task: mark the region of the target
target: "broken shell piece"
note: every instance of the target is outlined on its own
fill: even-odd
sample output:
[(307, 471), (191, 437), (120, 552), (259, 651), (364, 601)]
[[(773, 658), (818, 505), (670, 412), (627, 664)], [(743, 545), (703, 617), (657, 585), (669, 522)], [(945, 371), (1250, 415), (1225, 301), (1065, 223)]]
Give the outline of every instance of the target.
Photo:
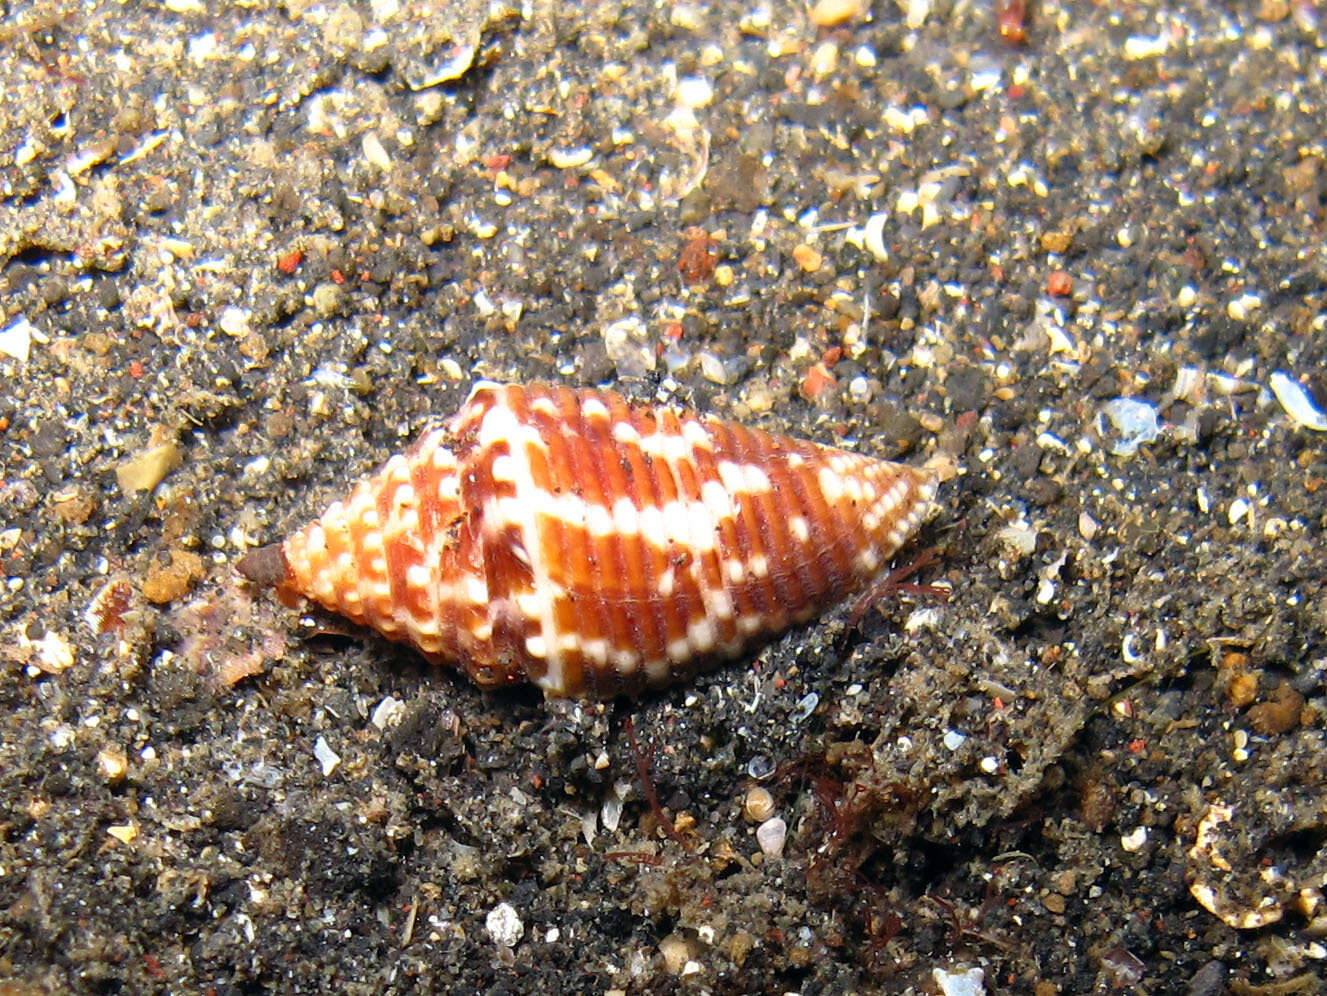
[(1142, 445), (1154, 441), (1160, 433), (1160, 426), (1155, 408), (1149, 403), (1132, 398), (1115, 398), (1103, 404), (1097, 416), (1096, 423), (1097, 432), (1108, 450), (1116, 456), (1133, 456)]
[(1318, 408), (1306, 389), (1297, 381), (1282, 371), (1275, 371), (1269, 379), (1269, 386), (1285, 412), (1297, 425), (1316, 431), (1327, 431), (1327, 414)]
[[(1202, 907), (1232, 928), (1243, 930), (1257, 929), (1279, 921), (1283, 915), (1282, 903), (1273, 895), (1247, 895), (1247, 883), (1239, 876), (1223, 853), (1231, 843), (1233, 808), (1222, 804), (1213, 804), (1198, 823), (1193, 847), (1188, 852), (1193, 878), (1189, 888), (1192, 895)], [(1258, 877), (1264, 885), (1275, 886), (1280, 877), (1274, 868), (1265, 868)]]

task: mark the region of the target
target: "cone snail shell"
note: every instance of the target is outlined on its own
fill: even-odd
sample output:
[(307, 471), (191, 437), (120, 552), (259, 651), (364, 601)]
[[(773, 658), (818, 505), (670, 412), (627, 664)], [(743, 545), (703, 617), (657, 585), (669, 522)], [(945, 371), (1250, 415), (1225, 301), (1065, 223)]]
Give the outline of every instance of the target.
[(806, 621), (869, 585), (930, 512), (936, 489), (935, 476), (923, 470), (672, 409), (634, 406), (611, 392), (479, 382), (448, 425), (432, 429), (284, 542), (252, 551), (236, 565), (247, 578), (308, 599), (419, 650), (428, 659), (461, 667), (481, 687), (533, 681), (549, 696), (610, 697), (682, 680), (703, 668), (740, 655), (791, 625)]

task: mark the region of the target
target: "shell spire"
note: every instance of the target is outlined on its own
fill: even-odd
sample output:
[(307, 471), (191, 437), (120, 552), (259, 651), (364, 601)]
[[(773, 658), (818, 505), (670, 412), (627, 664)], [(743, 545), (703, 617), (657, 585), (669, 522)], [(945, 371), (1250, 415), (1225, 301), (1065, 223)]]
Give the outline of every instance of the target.
[(431, 430), (283, 543), (253, 551), (236, 566), (252, 581), (276, 585), (283, 595), (300, 595), (415, 648), (434, 661), (460, 666), (483, 688), (530, 680), (551, 696), (609, 697), (674, 682), (743, 652), (867, 587), (921, 523), (932, 506), (937, 480), (924, 470), (670, 409), (630, 405), (615, 393), (479, 382), (450, 424)]

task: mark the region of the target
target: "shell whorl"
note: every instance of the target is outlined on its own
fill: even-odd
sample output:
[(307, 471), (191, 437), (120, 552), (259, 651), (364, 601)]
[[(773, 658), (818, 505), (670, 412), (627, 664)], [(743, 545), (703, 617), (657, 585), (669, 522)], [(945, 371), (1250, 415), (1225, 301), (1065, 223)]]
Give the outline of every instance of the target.
[[(405, 643), (437, 661), (457, 664), (485, 688), (529, 679), (551, 696), (607, 697), (674, 682), (810, 618), (866, 586), (921, 523), (932, 504), (937, 482), (926, 471), (671, 409), (633, 406), (611, 392), (480, 382), (448, 426), (433, 429), (280, 546), (285, 572), (278, 585)], [(268, 556), (254, 570), (280, 575)]]

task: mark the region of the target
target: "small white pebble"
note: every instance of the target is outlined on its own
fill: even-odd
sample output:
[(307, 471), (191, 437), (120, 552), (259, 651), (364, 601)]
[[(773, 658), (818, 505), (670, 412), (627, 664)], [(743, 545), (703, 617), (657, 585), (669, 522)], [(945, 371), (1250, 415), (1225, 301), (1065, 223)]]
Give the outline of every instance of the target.
[(1327, 431), (1327, 414), (1320, 410), (1304, 387), (1297, 381), (1283, 371), (1276, 371), (1269, 377), (1269, 385), (1272, 392), (1288, 416), (1299, 426), (1316, 431)]
[(205, 32), (189, 38), (187, 46), (188, 56), (191, 62), (200, 68), (207, 62), (216, 57), (219, 49), (216, 33), (212, 32)]
[(1243, 763), (1249, 761), (1250, 753), (1248, 749), (1249, 739), (1249, 735), (1247, 731), (1243, 730), (1236, 730), (1233, 737), (1232, 759), (1238, 763)]
[(511, 948), (518, 942), (523, 934), (524, 926), (515, 909), (509, 903), (501, 902), (487, 914), (485, 924), (486, 930), (494, 943), (501, 947)]
[(702, 77), (684, 77), (678, 81), (676, 92), (676, 100), (684, 106), (694, 109), (705, 107), (712, 102), (714, 94), (713, 88), (709, 81)]
[(1124, 42), (1123, 53), (1126, 59), (1135, 61), (1164, 54), (1170, 47), (1168, 38), (1164, 34), (1153, 37), (1141, 36), (1131, 36)]
[(382, 731), (398, 724), (404, 716), (405, 706), (403, 702), (389, 695), (378, 703), (371, 716), (371, 722), (378, 730)]
[(886, 262), (889, 258), (889, 253), (884, 241), (884, 226), (888, 219), (886, 213), (878, 212), (871, 215), (863, 228), (864, 235), (863, 244), (875, 259), (880, 262)]
[(617, 780), (601, 803), (600, 819), (604, 829), (608, 832), (615, 832), (620, 824), (624, 801), (630, 793), (631, 783), (624, 780)]
[(726, 374), (722, 361), (711, 352), (702, 352), (697, 356), (702, 376), (711, 383), (722, 384), (726, 383)]
[(949, 970), (938, 968), (932, 969), (932, 976), (943, 996), (983, 996), (986, 992), (984, 985), (984, 971), (979, 967)]
[(588, 164), (593, 157), (593, 149), (587, 146), (570, 149), (551, 149), (547, 154), (548, 161), (556, 168), (561, 169), (575, 168)]
[(324, 777), (330, 776), (341, 763), (341, 757), (329, 746), (324, 737), (320, 735), (315, 741), (314, 754), (321, 767)]
[(658, 947), (665, 964), (665, 968), (671, 975), (681, 975), (690, 963), (692, 965), (690, 946), (685, 938), (677, 934), (670, 934), (660, 941)]
[(376, 133), (370, 131), (365, 133), (361, 142), (361, 147), (366, 159), (380, 171), (387, 172), (392, 169), (393, 162)]
[(1245, 294), (1228, 302), (1226, 310), (1229, 317), (1235, 320), (1242, 321), (1248, 319), (1251, 314), (1261, 306), (1262, 300), (1259, 296), (1251, 294)]
[(809, 66), (813, 78), (819, 80), (823, 79), (833, 73), (838, 68), (839, 54), (839, 47), (834, 42), (827, 40), (816, 47), (809, 62)]
[(1047, 577), (1042, 577), (1039, 581), (1035, 594), (1035, 599), (1038, 605), (1047, 605), (1056, 597), (1056, 586), (1053, 580)]
[(989, 65), (974, 69), (970, 81), (973, 92), (982, 92), (1000, 85), (1003, 73), (997, 65)]
[(242, 338), (250, 333), (250, 313), (247, 309), (236, 306), (229, 306), (224, 308), (218, 318), (218, 327), (226, 334), (234, 338)]
[(259, 478), (267, 472), (271, 464), (270, 456), (261, 455), (244, 466), (242, 470), (242, 476), (249, 479), (254, 479)]
[(1231, 525), (1235, 525), (1248, 514), (1250, 507), (1249, 503), (1243, 498), (1237, 498), (1232, 501), (1227, 514), (1228, 520)]
[(757, 829), (756, 837), (763, 854), (770, 858), (777, 858), (781, 856), (786, 842), (787, 826), (784, 820), (779, 817), (774, 817), (762, 823)]
[(1086, 540), (1091, 541), (1097, 534), (1099, 529), (1099, 525), (1091, 515), (1085, 512), (1080, 512), (1077, 523), (1079, 534)]
[(28, 360), (32, 341), (34, 328), (26, 318), (19, 318), (0, 332), (0, 354), (7, 356), (24, 363)]
[(862, 0), (819, 0), (809, 11), (809, 19), (814, 26), (826, 28), (836, 27), (863, 19), (869, 11), (870, 5)]
[(1121, 845), (1124, 850), (1131, 853), (1136, 852), (1141, 849), (1146, 842), (1148, 835), (1148, 829), (1144, 826), (1139, 826), (1127, 834), (1121, 836)]
[(57, 673), (72, 667), (75, 662), (75, 655), (73, 646), (65, 637), (53, 631), (47, 633), (37, 642), (39, 665), (46, 674)]
[(929, 16), (931, 8), (930, 0), (906, 0), (904, 5), (905, 13), (905, 25), (912, 30), (916, 30), (924, 24)]

